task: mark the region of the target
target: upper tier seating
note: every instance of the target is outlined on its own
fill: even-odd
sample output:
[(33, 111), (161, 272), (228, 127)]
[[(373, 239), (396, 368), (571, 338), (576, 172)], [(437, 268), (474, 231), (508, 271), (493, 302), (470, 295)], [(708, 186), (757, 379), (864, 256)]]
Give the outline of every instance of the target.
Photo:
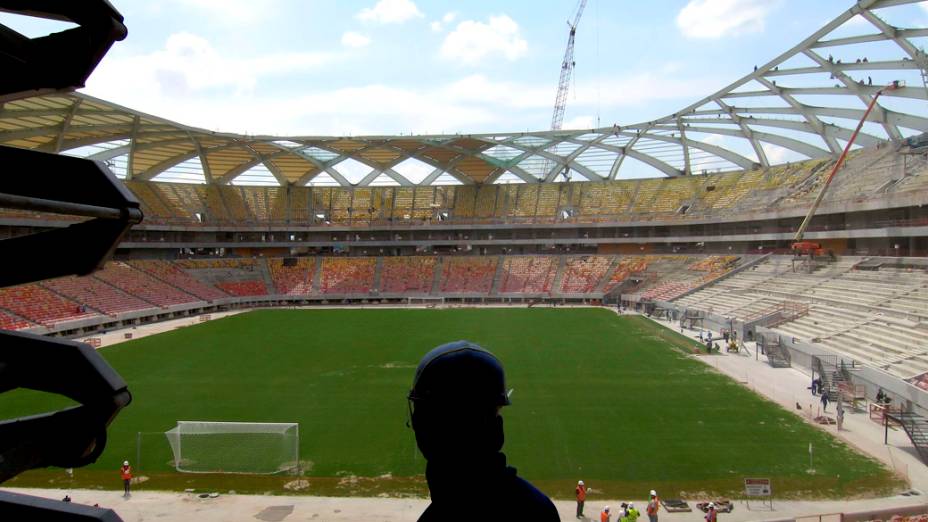
[(328, 257), (323, 260), (320, 289), (324, 294), (369, 294), (373, 286), (374, 281), (376, 258), (334, 258)]
[(88, 309), (83, 305), (60, 296), (36, 284), (28, 284), (14, 287), (0, 288), (0, 308), (8, 310), (17, 315), (34, 322), (48, 326), (52, 326), (60, 322), (89, 318), (99, 314)]
[(383, 258), (381, 293), (403, 293), (426, 294), (430, 292), (432, 288), (436, 262), (436, 258), (432, 256), (423, 256), (419, 257), (391, 257)]
[[(735, 213), (749, 218), (753, 212), (809, 205), (834, 163), (832, 159), (817, 159), (749, 171), (705, 174), (662, 179), (598, 181), (510, 186), (506, 184), (452, 187), (289, 187), (198, 186), (133, 180), (125, 183), (141, 200), (146, 217), (154, 222), (182, 222), (194, 225), (232, 222), (266, 224), (286, 222), (307, 223), (318, 213), (326, 215), (332, 224), (368, 227), (372, 208), (374, 221), (392, 218), (414, 224), (430, 220), (437, 209), (448, 210), (450, 221), (491, 222), (507, 219), (513, 222), (553, 223), (566, 219), (558, 213), (568, 208), (576, 211), (567, 219), (577, 223), (660, 220), (682, 221)], [(890, 147), (852, 150), (845, 167), (839, 172), (824, 200), (824, 204), (887, 197), (893, 193), (923, 190), (928, 184), (928, 159), (923, 155), (903, 156)], [(15, 215), (2, 210), (0, 216)]]
[(152, 308), (153, 305), (126, 293), (92, 276), (80, 277), (69, 276), (42, 282), (41, 284), (79, 303), (85, 304), (104, 313), (112, 315), (123, 312)]
[(494, 276), (497, 270), (498, 258), (494, 256), (487, 257), (468, 256), (464, 257), (444, 257), (443, 261), (440, 288), (442, 292), (455, 293), (471, 293), (488, 294), (492, 288)]
[(559, 292), (564, 293), (591, 293), (603, 278), (612, 261), (612, 257), (591, 255), (567, 259), (561, 281)]

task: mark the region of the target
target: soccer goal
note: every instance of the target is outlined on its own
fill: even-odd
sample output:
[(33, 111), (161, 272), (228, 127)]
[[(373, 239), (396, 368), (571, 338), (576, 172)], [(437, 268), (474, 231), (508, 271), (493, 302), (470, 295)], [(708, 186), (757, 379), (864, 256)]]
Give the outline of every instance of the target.
[(165, 433), (172, 449), (175, 467), (179, 472), (200, 473), (222, 473), (267, 474), (294, 472), (299, 470), (299, 423), (210, 422), (206, 421), (178, 421), (177, 426)]

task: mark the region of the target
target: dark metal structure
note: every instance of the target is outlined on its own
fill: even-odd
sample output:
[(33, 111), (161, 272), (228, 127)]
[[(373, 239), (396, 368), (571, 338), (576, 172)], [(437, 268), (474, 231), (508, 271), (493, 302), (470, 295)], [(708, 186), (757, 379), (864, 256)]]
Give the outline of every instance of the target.
[[(0, 241), (4, 270), (0, 271), (0, 287), (72, 274), (88, 274), (102, 266), (131, 226), (142, 221), (139, 203), (101, 162), (0, 146), (0, 206), (79, 216), (89, 218), (68, 227)], [(2, 331), (0, 335), (0, 393), (23, 388), (63, 395), (79, 404), (59, 411), (0, 421), (0, 483), (30, 469), (52, 466), (74, 468), (94, 462), (105, 449), (107, 426), (132, 399), (125, 382), (89, 345), (22, 333)], [(78, 27), (37, 38), (29, 38), (0, 24), (0, 103), (40, 94), (68, 92), (81, 86), (114, 42), (127, 36), (122, 16), (105, 0), (62, 2), (51, 0), (1, 0), (0, 11), (72, 22)], [(120, 520), (112, 510), (9, 494), (0, 495), (0, 518), (7, 520)]]

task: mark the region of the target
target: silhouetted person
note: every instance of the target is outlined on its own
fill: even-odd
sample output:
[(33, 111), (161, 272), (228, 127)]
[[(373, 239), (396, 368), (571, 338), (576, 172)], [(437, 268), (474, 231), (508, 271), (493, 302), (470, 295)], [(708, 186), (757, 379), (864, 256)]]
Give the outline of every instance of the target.
[(501, 451), (504, 441), (503, 420), (499, 412), (502, 407), (510, 404), (502, 365), (496, 357), (479, 346), (465, 340), (439, 346), (426, 354), (418, 365), (409, 398), (411, 423), (419, 449), (427, 461), (426, 474), (432, 502), (420, 518), (420, 522), (438, 521), (507, 520), (555, 521), (560, 518), (551, 500), (528, 482), (518, 477), (515, 469), (506, 465), (506, 457)]

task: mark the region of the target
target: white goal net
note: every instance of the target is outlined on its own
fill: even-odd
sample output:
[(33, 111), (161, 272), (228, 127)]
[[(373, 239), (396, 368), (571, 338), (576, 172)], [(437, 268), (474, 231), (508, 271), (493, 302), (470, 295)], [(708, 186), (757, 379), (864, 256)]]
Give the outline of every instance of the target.
[(165, 433), (172, 448), (175, 468), (180, 472), (201, 473), (234, 473), (271, 474), (297, 470), (299, 463), (299, 425), (295, 423), (208, 422), (204, 421), (178, 421), (177, 426)]

